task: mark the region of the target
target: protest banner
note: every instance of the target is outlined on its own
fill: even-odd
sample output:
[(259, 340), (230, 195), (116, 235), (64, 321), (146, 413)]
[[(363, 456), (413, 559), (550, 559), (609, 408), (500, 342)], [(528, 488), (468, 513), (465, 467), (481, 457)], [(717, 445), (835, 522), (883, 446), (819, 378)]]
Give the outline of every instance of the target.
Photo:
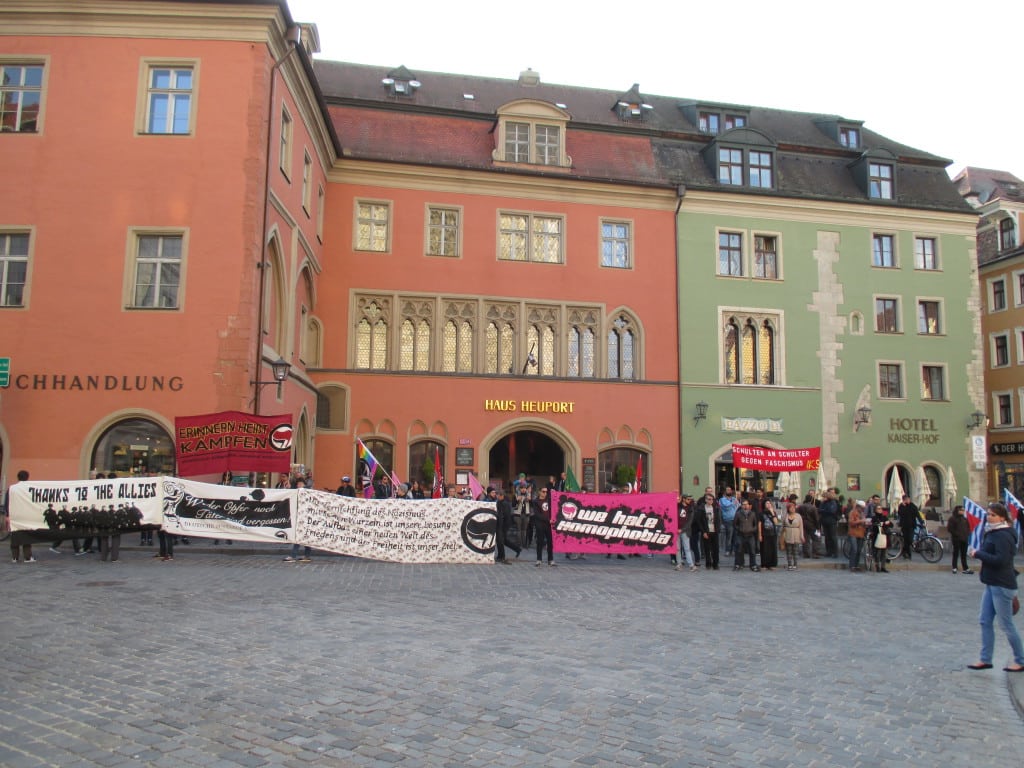
[(553, 547), (555, 552), (618, 554), (650, 553), (655, 554), (670, 554), (675, 552), (675, 542), (678, 531), (677, 497), (675, 493), (601, 494), (570, 492), (553, 492)]
[(164, 530), (174, 535), (214, 538), (226, 538), (237, 541), (292, 542), (292, 508), (297, 491), (289, 489), (258, 489), (202, 483), (171, 477), (163, 477), (162, 482)]
[(793, 449), (773, 449), (746, 445), (732, 444), (733, 467), (772, 472), (816, 471), (820, 466), (820, 447)]
[(222, 473), (229, 470), (247, 472), (289, 472), (293, 432), (290, 415), (258, 416), (236, 411), (226, 411), (217, 413), (175, 418), (175, 447), (178, 476), (185, 477)]
[(52, 541), (96, 535), (97, 531), (122, 532), (160, 525), (162, 518), (160, 478), (155, 477), (73, 481), (26, 481), (13, 484), (10, 488), (10, 524), (12, 532), (19, 532), (21, 541)]
[(302, 488), (298, 493), (295, 523), (295, 540), (316, 549), (370, 559), (406, 563), (494, 563), (496, 520), (494, 503), (447, 498), (434, 500), (370, 499), (348, 497)]

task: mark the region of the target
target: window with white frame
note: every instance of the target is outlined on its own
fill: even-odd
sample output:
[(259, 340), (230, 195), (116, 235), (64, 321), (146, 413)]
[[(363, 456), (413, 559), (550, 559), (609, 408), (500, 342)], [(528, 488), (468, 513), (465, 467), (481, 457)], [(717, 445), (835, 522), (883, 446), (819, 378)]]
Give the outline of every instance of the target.
[(569, 117), (562, 107), (545, 102), (529, 100), (519, 100), (505, 105), (498, 109), (498, 127), (495, 133), (495, 148), (491, 157), (498, 162), (539, 165), (553, 167), (571, 167), (571, 160), (565, 152), (565, 130)]
[(535, 128), (535, 162), (544, 165), (559, 165), (560, 151), (560, 130), (559, 126), (537, 124)]
[(999, 250), (1005, 250), (1016, 247), (1016, 235), (1014, 219), (1008, 216), (1000, 220), (999, 225)]
[(893, 235), (875, 233), (872, 237), (872, 266), (876, 267), (893, 268), (897, 267), (895, 258), (894, 241)]
[(510, 122), (505, 123), (505, 154), (504, 159), (508, 162), (526, 163), (530, 161), (530, 123)]
[(942, 333), (942, 325), (941, 312), (942, 308), (941, 301), (937, 299), (919, 299), (917, 316), (918, 322), (918, 333), (924, 335), (938, 335)]
[(1009, 342), (1008, 333), (1004, 332), (990, 335), (990, 355), (991, 367), (1004, 367), (1010, 365), (1009, 348)]
[(931, 237), (915, 237), (914, 244), (914, 249), (915, 269), (922, 270), (938, 270), (938, 265), (936, 251), (936, 239)]
[(430, 206), (427, 212), (427, 254), (433, 256), (443, 256), (454, 257), (459, 255), (460, 231), (460, 211), (455, 208)]
[(614, 221), (601, 221), (601, 266), (627, 269), (632, 267), (631, 256), (631, 226), (628, 222)]
[(293, 122), (291, 117), (286, 108), (282, 106), (280, 121), (279, 150), (279, 169), (286, 178), (290, 179), (291, 173), (291, 164), (293, 128)]
[(1013, 330), (1014, 337), (1016, 341), (1016, 348), (1017, 356), (1016, 354), (1017, 365), (1024, 365), (1024, 328), (1018, 327)]
[(318, 186), (317, 199), (316, 228), (316, 236), (321, 243), (323, 242), (324, 228), (324, 217), (325, 191), (323, 186)]
[(749, 186), (757, 188), (772, 188), (773, 184), (772, 161), (772, 154), (768, 152), (750, 150), (748, 153), (749, 167)]
[(718, 235), (718, 274), (722, 276), (731, 276), (736, 277), (743, 276), (743, 233), (720, 231)]
[(428, 298), (405, 298), (400, 301), (401, 311), (401, 319), (399, 330), (398, 370), (417, 371), (430, 371), (434, 305), (434, 301)]
[(607, 336), (607, 378), (631, 380), (636, 377), (637, 328), (635, 320), (630, 316), (622, 312), (612, 319)]
[(880, 362), (878, 365), (878, 377), (879, 399), (903, 399), (902, 363), (894, 362)]
[(548, 263), (563, 263), (563, 217), (546, 215), (510, 213), (502, 212), (499, 216), (499, 231), (498, 258), (502, 260)]
[(390, 247), (390, 204), (385, 202), (367, 201), (356, 201), (356, 209), (355, 250), (386, 253)]
[(592, 377), (596, 376), (598, 338), (600, 331), (600, 314), (596, 308), (569, 308), (568, 314), (566, 375), (572, 377)]
[(875, 297), (875, 330), (879, 333), (899, 333), (901, 330), (899, 304), (899, 297)]
[(921, 369), (922, 373), (922, 399), (929, 401), (942, 401), (946, 400), (945, 374), (945, 366), (938, 364), (924, 364)]
[(995, 426), (999, 427), (1010, 426), (1014, 424), (1013, 406), (1011, 394), (1008, 392), (997, 392), (992, 394), (995, 419)]
[(893, 199), (893, 166), (889, 164), (877, 163), (869, 163), (868, 170), (868, 179), (869, 197), (873, 199)]
[(722, 373), (723, 382), (727, 384), (776, 385), (782, 381), (779, 360), (781, 315), (761, 312), (756, 313), (723, 311), (721, 317), (722, 358), (723, 362)]
[(29, 233), (19, 232), (0, 232), (0, 307), (19, 307), (24, 305), (24, 296), (28, 270), (30, 237)]
[(175, 65), (154, 64), (149, 65), (147, 70), (144, 133), (186, 135), (192, 133), (194, 122), (196, 67), (195, 63)]
[(993, 312), (998, 311), (1005, 310), (1007, 305), (1006, 300), (1006, 293), (1005, 280), (1001, 278), (989, 280), (989, 310)]
[(308, 219), (310, 215), (311, 211), (312, 187), (312, 175), (313, 169), (312, 164), (312, 160), (308, 152), (304, 152), (303, 165), (302, 188), (302, 205)]
[(743, 185), (743, 151), (739, 149), (724, 148), (720, 148), (718, 152), (719, 160), (719, 180), (721, 184), (736, 185)]
[(42, 64), (22, 62), (5, 62), (0, 67), (0, 133), (35, 132), (39, 131), (39, 121), (42, 97), (44, 68)]
[(180, 233), (135, 233), (133, 248), (133, 279), (130, 307), (141, 309), (180, 309), (180, 296), (184, 258), (184, 235)]
[(839, 141), (842, 146), (852, 149), (860, 148), (860, 132), (858, 128), (845, 126), (839, 127)]
[(779, 276), (778, 267), (778, 237), (769, 235), (755, 235), (752, 271), (754, 278), (777, 280)]
[(383, 298), (373, 297), (363, 297), (357, 301), (357, 315), (355, 323), (355, 344), (354, 367), (359, 369), (382, 370), (388, 366), (388, 350), (390, 302)]

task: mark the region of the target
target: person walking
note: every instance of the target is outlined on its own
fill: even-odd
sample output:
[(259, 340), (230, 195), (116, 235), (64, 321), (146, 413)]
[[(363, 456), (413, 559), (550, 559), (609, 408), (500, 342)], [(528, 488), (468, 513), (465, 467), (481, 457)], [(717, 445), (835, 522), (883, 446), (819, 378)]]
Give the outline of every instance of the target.
[(961, 564), (962, 573), (967, 574), (975, 573), (968, 567), (967, 558), (967, 551), (970, 534), (970, 524), (964, 513), (963, 506), (957, 505), (953, 509), (946, 526), (950, 539), (952, 551), (952, 574), (958, 574), (957, 564), (958, 556)]
[(1006, 636), (1013, 653), (1013, 663), (1003, 668), (1008, 672), (1024, 672), (1024, 646), (1013, 622), (1013, 601), (1017, 594), (1017, 574), (1014, 568), (1014, 558), (1017, 546), (1017, 537), (1009, 522), (1009, 515), (1006, 507), (997, 501), (988, 505), (985, 532), (979, 548), (969, 550), (969, 555), (982, 563), (979, 579), (986, 586), (982, 596), (979, 620), (982, 640), (979, 662), (967, 665), (970, 670), (992, 669), (995, 636), (994, 623), (998, 618), (1000, 627)]

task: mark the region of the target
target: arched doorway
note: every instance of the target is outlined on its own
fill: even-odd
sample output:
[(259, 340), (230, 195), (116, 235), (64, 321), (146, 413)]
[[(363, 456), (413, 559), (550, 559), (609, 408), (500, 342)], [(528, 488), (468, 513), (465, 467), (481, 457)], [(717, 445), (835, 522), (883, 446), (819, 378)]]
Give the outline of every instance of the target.
[(520, 473), (524, 473), (535, 480), (535, 485), (539, 486), (545, 484), (549, 475), (553, 475), (557, 478), (566, 466), (566, 455), (563, 446), (550, 435), (533, 429), (522, 429), (508, 434), (496, 440), (490, 449), (488, 455), (488, 480), (491, 485), (508, 488), (512, 480)]
[(106, 429), (94, 445), (90, 463), (91, 471), (105, 474), (114, 473), (119, 476), (146, 475), (173, 475), (175, 470), (175, 449), (171, 436), (158, 423), (142, 418), (128, 418), (117, 422)]
[[(885, 495), (882, 503), (889, 503), (894, 511), (900, 501), (900, 497), (904, 494), (910, 495), (913, 499), (913, 481), (910, 467), (903, 464), (893, 464), (885, 470), (883, 487)], [(898, 478), (898, 485), (893, 482)], [(896, 478), (893, 477), (896, 472)]]

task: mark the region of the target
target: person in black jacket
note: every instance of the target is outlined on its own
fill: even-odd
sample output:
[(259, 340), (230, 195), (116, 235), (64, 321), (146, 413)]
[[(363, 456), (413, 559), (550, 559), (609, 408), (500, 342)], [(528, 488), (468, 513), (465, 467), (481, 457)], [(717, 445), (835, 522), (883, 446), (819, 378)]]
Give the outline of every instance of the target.
[(1012, 603), (1017, 593), (1017, 576), (1014, 564), (1017, 542), (1016, 532), (1010, 526), (1007, 508), (999, 502), (993, 502), (988, 507), (985, 531), (980, 547), (969, 550), (969, 555), (981, 561), (982, 565), (979, 577), (985, 588), (982, 598), (979, 620), (981, 627), (982, 646), (978, 663), (967, 665), (972, 670), (991, 669), (995, 639), (994, 622), (998, 617), (1000, 627), (1006, 635), (1014, 655), (1014, 662), (1003, 669), (1008, 672), (1024, 672), (1024, 646), (1014, 624)]
[(517, 559), (522, 551), (518, 546), (513, 545), (511, 541), (507, 541), (508, 533), (513, 524), (511, 503), (507, 499), (504, 489), (499, 488), (496, 492), (496, 531), (495, 535), (496, 549), (496, 561), (500, 563), (509, 564), (505, 549), (506, 545), (516, 553)]
[(902, 534), (902, 547), (901, 555), (903, 559), (911, 560), (911, 556), (913, 541), (918, 523), (919, 511), (917, 505), (913, 503), (909, 495), (904, 494), (897, 510), (897, 521)]
[(967, 564), (967, 549), (970, 536), (970, 525), (965, 515), (961, 505), (957, 505), (953, 509), (946, 526), (950, 538), (952, 550), (952, 573), (957, 574), (957, 562), (959, 557), (963, 574), (974, 574)]

